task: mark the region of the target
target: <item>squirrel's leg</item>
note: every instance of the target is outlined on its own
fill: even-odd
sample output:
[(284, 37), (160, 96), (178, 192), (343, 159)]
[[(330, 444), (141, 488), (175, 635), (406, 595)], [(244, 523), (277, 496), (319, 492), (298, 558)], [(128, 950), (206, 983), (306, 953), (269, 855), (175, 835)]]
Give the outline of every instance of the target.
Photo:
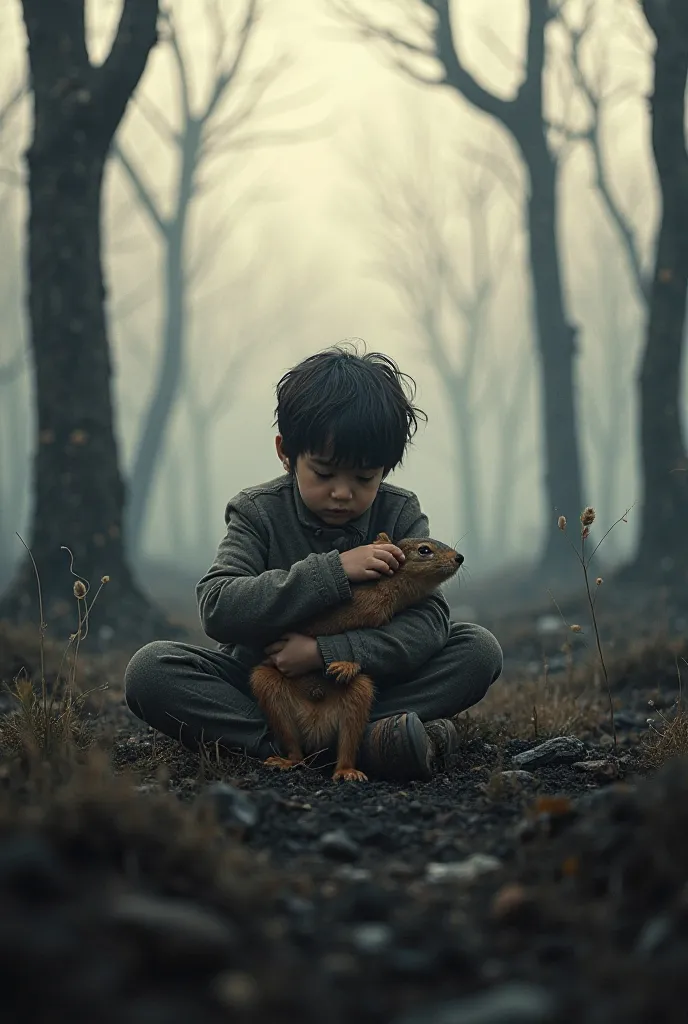
[(373, 681), (365, 674), (358, 674), (347, 686), (342, 700), (338, 731), (337, 763), (332, 780), (367, 781), (367, 775), (355, 768), (355, 763), (369, 717), (374, 693)]
[(252, 691), (267, 720), (272, 732), (287, 756), (270, 756), (263, 765), (285, 770), (303, 762), (304, 757), (298, 732), (293, 713), (293, 703), (289, 689), (289, 684), (279, 670), (271, 666), (259, 665), (251, 673), (250, 682)]
[(326, 671), (327, 675), (333, 677), (339, 684), (349, 684), (358, 677), (361, 671), (361, 667), (358, 663), (345, 661), (331, 662)]

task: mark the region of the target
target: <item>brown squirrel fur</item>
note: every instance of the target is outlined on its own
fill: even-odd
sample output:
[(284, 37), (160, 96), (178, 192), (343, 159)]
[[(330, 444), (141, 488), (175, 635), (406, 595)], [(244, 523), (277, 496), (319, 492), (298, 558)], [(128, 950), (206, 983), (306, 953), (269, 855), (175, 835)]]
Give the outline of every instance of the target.
[[(304, 761), (304, 751), (313, 752), (337, 740), (337, 761), (333, 779), (366, 780), (366, 776), (355, 768), (356, 758), (369, 716), (374, 693), (374, 683), (355, 662), (334, 662), (323, 672), (316, 672), (288, 679), (275, 667), (262, 664), (254, 668), (250, 676), (252, 690), (273, 732), (286, 752), (286, 757), (274, 756), (267, 759), (265, 765), (286, 769)], [(350, 630), (365, 628), (378, 628), (390, 622), (394, 615), (428, 595), (458, 570), (464, 558), (452, 548), (434, 539), (409, 537), (396, 544), (406, 555), (404, 563), (390, 576), (384, 576), (374, 582), (353, 585), (351, 599), (296, 627), (293, 631), (312, 637), (334, 635)], [(377, 543), (391, 543), (385, 533), (377, 536)]]

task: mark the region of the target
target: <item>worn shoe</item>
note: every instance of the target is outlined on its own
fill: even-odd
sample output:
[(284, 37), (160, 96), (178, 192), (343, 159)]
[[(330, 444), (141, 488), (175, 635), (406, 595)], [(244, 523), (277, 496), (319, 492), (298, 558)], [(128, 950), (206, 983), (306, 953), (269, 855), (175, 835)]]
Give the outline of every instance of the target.
[(358, 765), (369, 777), (393, 781), (430, 780), (433, 774), (434, 745), (417, 713), (404, 713), (377, 721), (367, 731), (359, 753)]
[(432, 757), (432, 766), (435, 771), (441, 773), (453, 770), (458, 763), (460, 748), (459, 734), (453, 722), (448, 719), (438, 719), (425, 723), (424, 727), (433, 748)]

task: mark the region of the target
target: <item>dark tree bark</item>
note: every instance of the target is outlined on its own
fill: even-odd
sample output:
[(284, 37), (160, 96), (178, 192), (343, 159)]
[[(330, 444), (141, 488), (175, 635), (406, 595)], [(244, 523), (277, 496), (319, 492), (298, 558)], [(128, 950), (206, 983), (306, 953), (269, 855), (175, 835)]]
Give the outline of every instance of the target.
[(683, 0), (642, 0), (645, 16), (655, 35), (654, 84), (651, 100), (652, 144), (662, 201), (662, 211), (651, 290), (645, 349), (640, 374), (640, 431), (644, 492), (639, 545), (636, 558), (628, 570), (628, 576), (659, 579), (674, 584), (688, 583), (688, 467), (681, 412), (681, 387), (688, 280), (688, 158), (685, 133), (686, 89), (688, 82), (688, 7)]
[[(29, 544), (41, 577), (46, 622), (53, 628), (74, 630), (75, 611), (66, 545), (74, 555), (74, 570), (90, 581), (93, 595), (102, 575), (111, 577), (90, 629), (98, 637), (98, 624), (107, 625), (110, 638), (135, 643), (158, 631), (165, 622), (136, 588), (124, 554), (122, 523), (124, 492), (113, 425), (110, 355), (104, 307), (105, 293), (101, 262), (101, 199), (104, 167), (110, 144), (156, 41), (158, 0), (125, 0), (112, 49), (103, 64), (95, 67), (88, 58), (85, 25), (85, 0), (22, 0), (33, 94), (34, 132), (27, 155), (30, 207), (28, 228), (29, 284), (28, 295), (37, 402), (38, 434), (34, 465), (33, 520)], [(36, 587), (31, 564), (27, 558), (2, 603), (2, 615), (19, 621), (36, 615)]]
[[(505, 100), (484, 88), (463, 64), (452, 25), (449, 0), (419, 0), (436, 17), (430, 50), (372, 24), (369, 13), (353, 14), (366, 36), (382, 38), (413, 54), (421, 54), (439, 59), (443, 72), (439, 79), (427, 78), (403, 63), (410, 75), (427, 84), (450, 86), (476, 109), (494, 118), (510, 133), (518, 147), (528, 171), (529, 190), (527, 216), (530, 244), (530, 257), (541, 370), (544, 420), (545, 486), (548, 508), (548, 530), (540, 567), (555, 575), (569, 574), (572, 566), (571, 554), (556, 525), (559, 513), (575, 520), (583, 506), (575, 394), (576, 328), (568, 321), (561, 271), (557, 218), (558, 165), (550, 146), (543, 99), (543, 79), (546, 53), (545, 38), (548, 24), (557, 17), (557, 6), (549, 0), (528, 0), (529, 14), (524, 78), (513, 98)], [(349, 0), (335, 0), (349, 10)]]
[(560, 263), (557, 217), (558, 203), (558, 170), (556, 160), (548, 145), (543, 96), (546, 27), (552, 19), (549, 0), (529, 0), (526, 73), (513, 100), (503, 100), (484, 90), (462, 65), (454, 43), (448, 2), (433, 0), (438, 16), (436, 35), (437, 54), (445, 69), (446, 82), (474, 106), (500, 121), (517, 143), (527, 169), (530, 187), (527, 212), (530, 264), (532, 276), (541, 368), (544, 416), (545, 488), (549, 508), (548, 527), (543, 559), (544, 565), (553, 571), (568, 570), (571, 554), (562, 543), (556, 519), (559, 512), (573, 519), (582, 507), (582, 489), (575, 395), (575, 330), (567, 318)]

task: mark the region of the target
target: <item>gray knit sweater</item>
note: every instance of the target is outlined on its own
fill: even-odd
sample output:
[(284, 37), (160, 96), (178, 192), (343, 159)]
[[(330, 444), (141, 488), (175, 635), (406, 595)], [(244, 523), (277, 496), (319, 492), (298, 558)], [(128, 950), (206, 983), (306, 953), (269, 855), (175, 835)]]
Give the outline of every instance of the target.
[[(196, 587), (200, 617), (206, 634), (249, 668), (262, 660), (264, 646), (319, 612), (350, 599), (350, 587), (339, 553), (373, 541), (382, 530), (395, 541), (408, 537), (429, 537), (428, 521), (413, 493), (383, 481), (372, 507), (357, 519), (343, 526), (329, 527), (305, 507), (294, 478), (290, 474), (240, 492), (227, 505), (225, 515), (227, 529), (212, 565)], [(449, 635), (449, 608), (439, 592), (397, 615), (392, 622), (383, 628), (355, 630), (317, 640), (326, 665), (336, 660), (357, 661), (380, 685), (386, 678), (410, 677), (424, 662), (444, 647)]]

